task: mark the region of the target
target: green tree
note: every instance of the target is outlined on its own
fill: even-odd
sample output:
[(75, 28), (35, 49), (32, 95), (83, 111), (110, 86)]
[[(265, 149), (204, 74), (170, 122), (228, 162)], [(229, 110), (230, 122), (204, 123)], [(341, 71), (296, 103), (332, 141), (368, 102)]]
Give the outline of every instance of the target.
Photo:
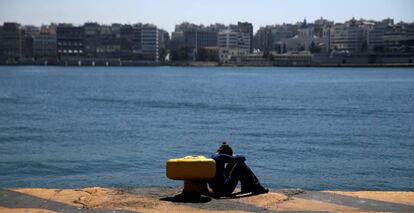
[(218, 52), (214, 50), (210, 50), (205, 48), (198, 48), (197, 51), (196, 60), (199, 61), (218, 61)]
[(170, 57), (171, 61), (184, 61), (189, 60), (189, 54), (190, 48), (184, 47), (180, 47), (182, 48), (175, 49), (170, 51)]
[(168, 52), (169, 51), (165, 48), (161, 48), (159, 51), (159, 57), (161, 61), (164, 61), (166, 56), (167, 56)]

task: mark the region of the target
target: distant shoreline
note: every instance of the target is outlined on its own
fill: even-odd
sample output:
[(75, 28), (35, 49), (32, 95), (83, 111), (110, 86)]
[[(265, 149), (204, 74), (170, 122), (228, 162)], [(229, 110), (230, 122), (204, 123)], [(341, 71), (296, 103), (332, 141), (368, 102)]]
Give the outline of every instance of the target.
[(84, 64), (80, 65), (72, 64), (47, 64), (29, 63), (7, 64), (0, 64), (0, 67), (13, 66), (40, 66), (49, 67), (47, 66), (56, 67), (303, 67), (316, 68), (320, 67), (345, 68), (353, 68), (351, 67), (360, 68), (382, 68), (380, 67), (389, 68), (395, 67), (408, 68), (414, 68), (414, 63), (407, 63), (385, 64), (324, 64), (302, 65), (259, 65), (251, 64), (253, 65), (239, 64), (222, 64), (214, 63), (216, 64), (208, 63), (185, 63), (139, 63), (116, 65), (113, 64), (109, 65), (96, 65)]

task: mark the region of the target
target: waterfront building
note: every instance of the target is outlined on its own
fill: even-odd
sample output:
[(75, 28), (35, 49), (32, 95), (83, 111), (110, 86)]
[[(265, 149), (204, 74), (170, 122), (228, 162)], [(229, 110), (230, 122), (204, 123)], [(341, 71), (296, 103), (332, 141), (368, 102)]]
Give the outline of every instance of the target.
[(334, 26), (334, 22), (332, 21), (330, 21), (321, 17), (320, 19), (314, 21), (313, 27), (314, 31), (314, 35), (319, 37), (321, 38), (325, 38), (326, 34), (325, 33), (327, 28), (330, 28)]
[(207, 26), (193, 24), (185, 22), (176, 26), (176, 31), (171, 33), (171, 41), (167, 31), (158, 28), (154, 25), (148, 24), (120, 25), (122, 24), (102, 25), (90, 22), (80, 26), (74, 26), (70, 24), (63, 24), (38, 27), (34, 26), (22, 26), (17, 23), (4, 23), (0, 28), (0, 63), (38, 63), (37, 59), (63, 59), (67, 58), (75, 60), (64, 60), (71, 64), (79, 64), (78, 60), (86, 60), (88, 64), (94, 64), (96, 58), (99, 65), (107, 59), (114, 59), (116, 64), (119, 60), (129, 61), (144, 60), (152, 61), (164, 60), (169, 52), (172, 60), (182, 61), (191, 60), (209, 61), (211, 60), (224, 62), (245, 61), (252, 53), (253, 47), (256, 48), (254, 52), (268, 60), (269, 53), (316, 54), (331, 53), (331, 55), (356, 55), (371, 54), (369, 62), (374, 63), (380, 61), (377, 53), (386, 54), (395, 57), (408, 57), (414, 50), (414, 23), (396, 23), (391, 19), (386, 19), (379, 21), (351, 19), (343, 24), (339, 23), (335, 24), (331, 21), (321, 18), (310, 24), (305, 21), (294, 24), (286, 24), (261, 27), (253, 37), (253, 24), (246, 22), (239, 22), (233, 25), (226, 25), (217, 23)]
[(217, 45), (217, 36), (218, 36), (216, 31), (212, 31), (208, 29), (194, 29), (192, 30), (187, 30), (183, 31), (184, 41), (184, 46), (187, 47), (193, 48), (212, 47), (216, 47)]
[(22, 54), (23, 58), (32, 60), (34, 56), (34, 36), (39, 35), (40, 33), (40, 28), (36, 26), (28, 25), (26, 25), (22, 27), (22, 34), (23, 38), (22, 43)]
[(96, 57), (99, 58), (120, 58), (121, 42), (121, 25), (119, 24), (112, 24), (111, 26), (105, 25), (101, 25), (97, 36)]
[(168, 44), (170, 40), (170, 38), (169, 34), (166, 30), (160, 29), (158, 29), (158, 39), (159, 49), (163, 49), (167, 48)]
[(383, 40), (384, 40), (384, 51), (387, 52), (414, 52), (414, 23), (407, 24), (405, 23), (398, 23), (385, 32)]
[(389, 26), (388, 25), (383, 23), (384, 22), (378, 22), (380, 23), (375, 23), (368, 31), (367, 40), (368, 46), (368, 50), (371, 52), (383, 52), (384, 50), (384, 37), (385, 33), (389, 30)]
[[(175, 32), (172, 33), (172, 38), (171, 40), (172, 44), (178, 46), (178, 48), (183, 48), (181, 47), (192, 49), (202, 48), (209, 47), (218, 47), (218, 32), (228, 28), (223, 24), (218, 23), (207, 26), (202, 25), (198, 25), (186, 22), (184, 22), (175, 26)], [(246, 30), (248, 29), (243, 29)]]
[(158, 61), (159, 57), (158, 34), (158, 30), (156, 26), (151, 24), (143, 24), (139, 23), (132, 26), (132, 27), (128, 33), (124, 41), (125, 41), (131, 45), (130, 53), (131, 55), (128, 59), (137, 60), (145, 60)]
[(39, 35), (40, 33), (40, 29), (39, 27), (30, 25), (27, 25), (22, 27), (22, 33), (23, 37), (22, 44), (22, 54), (25, 59), (33, 59), (34, 55), (33, 44), (34, 46), (34, 36)]
[(40, 32), (40, 28), (36, 26), (28, 25), (26, 25), (22, 27), (23, 31), (24, 29), (25, 35), (31, 35), (29, 36), (38, 35)]
[(57, 44), (56, 35), (40, 34), (33, 37), (33, 54), (35, 58), (52, 58), (56, 57), (57, 51)]
[(122, 25), (120, 31), (120, 58), (124, 60), (128, 60), (132, 59), (132, 55), (133, 39), (134, 35), (133, 33), (133, 29), (132, 25)]
[(184, 47), (184, 33), (181, 31), (177, 32), (172, 32), (171, 35), (171, 39), (169, 43), (168, 48), (171, 50), (176, 50), (180, 48), (180, 47)]
[(98, 24), (93, 22), (88, 22), (90, 23), (85, 23), (83, 26), (83, 44), (84, 56), (88, 58), (94, 58), (98, 55), (97, 54), (99, 39), (99, 35), (101, 28), (102, 27)]
[(39, 28), (32, 26), (23, 26), (21, 29), (22, 41), (21, 39), (22, 45), (21, 43), (22, 49), (22, 59), (29, 59), (33, 57), (33, 38), (34, 36), (39, 34), (40, 31)]
[(331, 51), (331, 31), (332, 33), (331, 27), (328, 26), (323, 29), (322, 40), (324, 44), (323, 47), (324, 47), (321, 52), (328, 53)]
[(141, 42), (142, 52), (143, 58), (149, 60), (158, 61), (159, 59), (159, 55), (158, 30), (156, 26), (150, 24), (146, 24), (142, 26), (141, 33)]
[(286, 39), (291, 38), (295, 36), (294, 32), (290, 31), (287, 30), (282, 27), (276, 27), (278, 28), (271, 29), (272, 45), (272, 50), (277, 50), (281, 47), (279, 46), (277, 46), (277, 44)]
[(354, 18), (352, 20), (344, 24), (337, 24), (332, 28), (332, 32), (330, 34), (330, 46), (333, 50), (337, 51), (354, 52), (362, 52), (365, 44), (366, 44), (365, 29), (358, 24)]
[(314, 34), (314, 29), (313, 25), (306, 24), (306, 19), (301, 25), (298, 30), (298, 34), (291, 38), (287, 38), (283, 39), (276, 44), (281, 49), (276, 49), (276, 52), (281, 53), (298, 52), (305, 51), (315, 53), (319, 53), (323, 51), (326, 42), (324, 38), (319, 37)]
[(22, 57), (22, 39), (23, 39), (21, 27), (18, 23), (7, 22), (3, 24), (2, 31), (2, 47), (3, 45), (2, 51), (3, 57), (10, 61), (18, 61), (19, 58)]
[(259, 50), (263, 52), (266, 52), (274, 50), (274, 43), (272, 35), (272, 28), (269, 26), (265, 26), (267, 27), (263, 27), (259, 28), (259, 29), (254, 36), (254, 40), (253, 42), (254, 48)]
[(4, 62), (4, 58), (3, 47), (3, 27), (4, 26), (0, 25), (0, 64)]
[(247, 22), (238, 22), (237, 27), (237, 31), (244, 34), (244, 36), (248, 35), (248, 38), (244, 38), (247, 40), (248, 39), (249, 52), (252, 53), (253, 53), (253, 25), (251, 23)]
[(138, 24), (134, 24), (132, 27), (132, 53), (138, 57), (134, 59), (142, 59), (142, 24), (140, 23)]
[(288, 24), (285, 24), (281, 25), (277, 25), (262, 27), (257, 31), (254, 37), (254, 47), (259, 50), (263, 52), (276, 51), (284, 52), (283, 43), (282, 41), (286, 39), (291, 38), (298, 34), (298, 26), (296, 25)]
[(229, 28), (230, 29), (223, 30), (218, 33), (218, 45), (219, 47), (228, 48), (236, 48), (244, 50), (246, 50), (250, 53), (251, 45), (250, 47), (251, 42), (250, 37), (250, 35), (251, 34), (233, 30)]
[(40, 34), (34, 36), (33, 39), (33, 56), (38, 59), (39, 58), (49, 58), (54, 59), (57, 55), (57, 41), (56, 34), (54, 33), (40, 32)]
[(79, 26), (74, 26), (70, 24), (59, 24), (57, 27), (57, 35), (56, 33), (57, 39), (57, 54), (59, 58), (76, 57), (83, 57), (85, 54), (84, 35), (84, 31), (83, 27)]
[(321, 17), (320, 19), (314, 21), (313, 26), (314, 31), (314, 35), (319, 38), (319, 42), (320, 52), (328, 53), (329, 52), (331, 48), (330, 49), (331, 27), (332, 29), (334, 25), (334, 21), (330, 21)]

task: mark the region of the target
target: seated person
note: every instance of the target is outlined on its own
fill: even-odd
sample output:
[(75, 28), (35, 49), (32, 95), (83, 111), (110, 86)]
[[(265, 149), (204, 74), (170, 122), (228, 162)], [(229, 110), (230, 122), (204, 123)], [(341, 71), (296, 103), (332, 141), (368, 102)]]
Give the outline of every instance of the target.
[(217, 153), (213, 154), (212, 157), (216, 163), (216, 176), (209, 183), (210, 188), (213, 190), (213, 194), (218, 197), (223, 196), (229, 196), (233, 192), (237, 185), (239, 180), (241, 184), (241, 192), (244, 193), (260, 194), (269, 192), (267, 188), (266, 190), (260, 183), (258, 179), (248, 166), (245, 163), (245, 157), (240, 155), (234, 155), (231, 147), (225, 142), (224, 142), (217, 151)]

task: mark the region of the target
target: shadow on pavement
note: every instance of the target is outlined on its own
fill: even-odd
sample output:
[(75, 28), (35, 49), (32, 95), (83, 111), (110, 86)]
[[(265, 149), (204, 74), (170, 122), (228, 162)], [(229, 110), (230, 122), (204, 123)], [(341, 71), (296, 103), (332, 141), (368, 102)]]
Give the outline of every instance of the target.
[(166, 201), (181, 203), (207, 203), (211, 201), (213, 199), (209, 197), (202, 195), (191, 195), (180, 194), (170, 197), (164, 197), (159, 200)]
[(48, 210), (58, 212), (83, 212), (87, 213), (104, 212), (130, 212), (128, 211), (116, 211), (104, 209), (86, 209), (73, 206), (58, 202), (53, 201), (32, 196), (8, 190), (0, 189), (0, 206), (8, 208), (32, 208)]

